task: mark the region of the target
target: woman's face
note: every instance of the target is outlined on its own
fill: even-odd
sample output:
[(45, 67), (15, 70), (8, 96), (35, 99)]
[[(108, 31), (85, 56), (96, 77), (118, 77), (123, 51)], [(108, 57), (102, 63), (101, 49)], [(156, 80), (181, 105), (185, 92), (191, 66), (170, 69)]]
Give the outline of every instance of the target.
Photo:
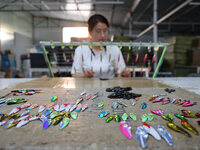
[(107, 41), (108, 35), (108, 29), (107, 25), (101, 22), (98, 22), (91, 32), (90, 31), (91, 41), (96, 42), (101, 42), (99, 41), (103, 42)]

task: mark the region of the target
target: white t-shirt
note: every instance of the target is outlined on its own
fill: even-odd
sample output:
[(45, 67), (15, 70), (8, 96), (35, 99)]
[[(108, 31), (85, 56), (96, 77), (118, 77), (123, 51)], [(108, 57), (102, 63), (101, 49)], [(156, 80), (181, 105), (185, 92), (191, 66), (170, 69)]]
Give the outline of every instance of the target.
[(98, 51), (90, 49), (89, 46), (78, 46), (75, 51), (74, 60), (71, 73), (73, 74), (78, 73), (83, 73), (85, 69), (89, 69), (93, 71), (94, 73), (94, 77), (109, 78), (115, 77), (116, 74), (120, 74), (125, 68), (126, 67), (122, 54), (120, 50), (117, 46), (107, 46), (102, 50)]

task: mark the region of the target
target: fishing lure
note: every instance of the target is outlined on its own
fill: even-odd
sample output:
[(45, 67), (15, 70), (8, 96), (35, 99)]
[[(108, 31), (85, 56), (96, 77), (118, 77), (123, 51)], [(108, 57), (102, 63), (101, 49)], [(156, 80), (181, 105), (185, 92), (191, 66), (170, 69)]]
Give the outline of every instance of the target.
[(71, 104), (67, 104), (67, 106), (65, 108), (65, 112), (69, 112), (72, 106)]
[(18, 99), (20, 98), (12, 100), (11, 100), (7, 102), (7, 105), (17, 104), (22, 103), (24, 103), (28, 101), (23, 98)]
[(20, 109), (26, 108), (31, 106), (31, 102), (29, 105), (29, 103), (25, 103), (19, 107), (22, 108)]
[(159, 125), (157, 127), (158, 132), (163, 139), (167, 142), (169, 146), (173, 146), (172, 136), (171, 135), (167, 129), (165, 128), (163, 127), (165, 126)]
[(41, 115), (36, 115), (38, 114), (34, 115), (31, 115), (29, 119), (29, 121), (32, 121), (40, 119)]
[(131, 127), (130, 125), (125, 122), (127, 121), (121, 121), (120, 123), (120, 127), (121, 131), (125, 136), (126, 138), (131, 139), (132, 138)]
[(75, 104), (70, 108), (69, 112), (71, 112), (75, 110), (77, 106), (77, 104)]
[(135, 64), (137, 64), (139, 55), (137, 52), (135, 59)]
[(181, 105), (185, 103), (187, 101), (185, 100), (184, 100), (179, 103), (177, 104), (180, 105)]
[(92, 95), (90, 94), (86, 94), (86, 100), (89, 100), (90, 99)]
[(162, 105), (167, 104), (171, 102), (169, 99), (170, 98), (167, 98), (161, 101), (163, 102), (161, 103)]
[(51, 119), (46, 119), (46, 120), (43, 124), (43, 129), (46, 129), (51, 125), (52, 121)]
[(131, 102), (131, 105), (134, 105), (132, 106), (136, 105), (136, 100), (134, 98)]
[(16, 128), (19, 128), (29, 123), (29, 118), (27, 118), (25, 119), (20, 121), (16, 126)]
[(175, 123), (167, 122), (168, 127), (175, 131), (179, 132), (189, 137), (191, 137), (191, 135), (186, 131), (180, 127), (174, 124)]
[(99, 97), (98, 91), (97, 93), (95, 93), (93, 97), (91, 99), (93, 100), (97, 98), (98, 97)]
[(114, 117), (116, 122), (120, 122), (121, 120), (119, 115), (117, 113)]
[(175, 100), (173, 104), (177, 104), (181, 102), (181, 99), (176, 99), (178, 100)]
[(83, 97), (81, 97), (77, 99), (76, 103), (77, 105), (83, 101)]
[(70, 118), (66, 117), (64, 117), (62, 121), (60, 123), (59, 129), (63, 129), (69, 124), (70, 120)]
[(163, 97), (159, 98), (157, 98), (151, 102), (154, 103), (161, 102), (163, 99)]
[(99, 104), (98, 102), (98, 108), (100, 108), (104, 106), (104, 102), (100, 102)]
[(8, 120), (5, 124), (4, 127), (5, 128), (6, 128), (13, 123), (14, 123), (15, 120), (13, 119)]
[(7, 128), (8, 129), (13, 127), (17, 125), (20, 121), (14, 121), (14, 122), (8, 125)]
[(63, 118), (63, 116), (59, 116), (54, 119), (52, 124), (55, 125), (59, 124), (61, 122)]
[(120, 100), (118, 100), (117, 103), (126, 107), (129, 106)]
[(198, 104), (195, 102), (187, 104), (185, 104), (181, 105), (184, 107), (192, 106)]
[(114, 101), (112, 104), (112, 108), (115, 109), (117, 109), (119, 105), (118, 106), (118, 102)]
[(36, 104), (30, 104), (32, 105), (24, 110), (30, 110), (38, 107), (40, 105)]
[(152, 113), (149, 113), (148, 116), (148, 121), (152, 121), (154, 118), (154, 117)]
[(78, 116), (78, 114), (77, 113), (73, 111), (73, 112), (70, 113), (72, 119), (76, 120)]
[(58, 100), (58, 96), (53, 96), (51, 100), (51, 102), (54, 102)]
[(151, 109), (150, 111), (155, 114), (160, 116), (165, 114), (164, 113), (161, 109), (160, 109), (158, 107), (156, 111), (155, 111)]
[(20, 121), (30, 117), (30, 114), (28, 114), (24, 116), (17, 119), (17, 121)]
[(162, 115), (160, 116), (165, 120), (170, 121), (168, 122), (173, 122), (173, 116), (170, 114), (166, 115), (168, 116)]
[(147, 105), (146, 103), (142, 103), (141, 106), (142, 109), (144, 109), (148, 106)]
[(8, 120), (3, 120), (0, 122), (0, 126), (2, 126), (8, 122)]
[(126, 121), (128, 118), (128, 114), (126, 113), (125, 112), (122, 116), (122, 120)]
[(113, 116), (111, 115), (107, 117), (105, 121), (107, 123), (109, 123), (112, 119), (113, 121)]
[(151, 64), (152, 62), (152, 65), (155, 61), (156, 54), (154, 54), (152, 58)]
[(137, 119), (136, 115), (135, 115), (132, 113), (129, 114), (129, 115), (132, 120), (136, 121)]
[(182, 115), (186, 117), (195, 118), (199, 118), (200, 116), (200, 114), (198, 113), (195, 114), (190, 111), (182, 109), (183, 110), (181, 110), (183, 114)]
[(144, 57), (144, 60), (143, 61), (145, 65), (147, 58), (148, 54), (146, 53)]
[(39, 110), (38, 108), (38, 113), (40, 113), (44, 111), (46, 107), (46, 105), (40, 105)]
[(20, 107), (16, 107), (12, 110), (10, 110), (12, 111), (7, 114), (10, 115), (14, 113), (16, 113), (22, 109)]
[(86, 104), (84, 105), (83, 106), (81, 112), (82, 110), (82, 112), (86, 110), (88, 107), (88, 105)]
[(26, 115), (30, 113), (30, 110), (27, 110), (23, 112), (20, 116), (21, 117)]
[(86, 91), (84, 91), (79, 95), (82, 96), (86, 94)]
[(63, 111), (63, 109), (64, 111), (67, 106), (67, 104), (61, 104), (59, 110), (59, 112)]
[(126, 59), (126, 63), (128, 63), (129, 59), (129, 55), (130, 55), (128, 52)]
[(157, 140), (161, 140), (161, 138), (157, 131), (151, 126), (145, 122), (144, 122), (142, 126), (145, 131), (151, 135)]
[(186, 121), (185, 120), (181, 120), (181, 122), (182, 126), (191, 131), (196, 135), (199, 135), (199, 132), (190, 124)]
[(158, 96), (159, 95), (154, 95), (148, 100), (150, 101), (155, 100)]
[(50, 114), (50, 119), (53, 119), (58, 116), (58, 113), (55, 111)]
[(144, 114), (141, 116), (142, 122), (146, 122), (148, 119), (148, 118), (147, 114)]
[(147, 133), (142, 126), (138, 126), (140, 127), (137, 127), (136, 134), (136, 138), (137, 140), (140, 144), (142, 148), (146, 148), (147, 147), (147, 143), (148, 135)]
[(76, 109), (76, 112), (80, 112), (82, 108), (82, 104), (79, 104)]
[(47, 108), (44, 114), (45, 118), (46, 117), (52, 113), (53, 111), (53, 109), (49, 108)]
[(180, 119), (185, 121), (188, 122), (188, 120), (183, 116), (179, 114), (176, 113), (173, 115)]

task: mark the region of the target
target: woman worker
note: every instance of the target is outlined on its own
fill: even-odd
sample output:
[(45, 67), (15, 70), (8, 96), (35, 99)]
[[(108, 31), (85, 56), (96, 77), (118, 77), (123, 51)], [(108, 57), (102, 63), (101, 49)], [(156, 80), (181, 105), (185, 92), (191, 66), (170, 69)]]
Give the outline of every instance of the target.
[[(110, 78), (118, 76), (125, 77), (130, 77), (131, 75), (130, 71), (127, 69), (121, 52), (119, 48), (116, 46), (91, 46), (93, 47), (87, 46), (80, 46), (76, 48), (74, 57), (74, 61), (72, 67), (72, 72), (71, 72), (73, 77), (84, 77), (89, 78), (93, 77), (106, 78)], [(88, 28), (90, 40), (93, 42), (103, 42), (107, 41), (108, 35), (109, 24), (106, 18), (103, 16), (99, 14), (94, 14), (96, 15), (91, 16), (88, 21)]]

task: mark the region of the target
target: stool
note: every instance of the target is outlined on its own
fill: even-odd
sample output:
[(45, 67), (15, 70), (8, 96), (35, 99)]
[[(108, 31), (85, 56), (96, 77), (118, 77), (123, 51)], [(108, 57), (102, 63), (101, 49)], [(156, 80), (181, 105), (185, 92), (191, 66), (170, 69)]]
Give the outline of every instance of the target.
[(133, 77), (136, 77), (136, 72), (141, 72), (142, 69), (142, 72), (145, 72), (145, 77), (148, 78), (149, 76), (148, 71), (150, 70), (147, 68), (134, 67), (133, 70)]

